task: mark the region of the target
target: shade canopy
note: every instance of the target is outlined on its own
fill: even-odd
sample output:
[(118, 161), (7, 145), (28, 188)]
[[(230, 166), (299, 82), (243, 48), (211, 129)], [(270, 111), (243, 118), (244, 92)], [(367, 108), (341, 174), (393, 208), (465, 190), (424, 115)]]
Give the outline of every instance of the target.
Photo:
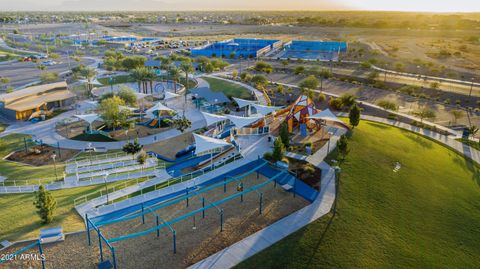
[(164, 105), (159, 102), (145, 112), (148, 114), (151, 114), (156, 111), (176, 111)]
[(165, 95), (164, 100), (167, 100), (179, 97), (181, 95), (167, 91), (165, 91)]
[[(91, 86), (92, 85), (102, 86), (105, 84), (100, 83), (96, 78), (90, 81)], [(88, 83), (88, 79), (82, 79), (78, 81), (85, 83)]]
[(246, 106), (255, 104), (255, 101), (252, 101), (238, 98), (234, 97), (233, 96), (234, 101), (238, 104), (239, 108), (241, 108), (246, 107)]
[(211, 91), (208, 87), (198, 87), (200, 88), (195, 88), (190, 90), (190, 93), (197, 98), (201, 98), (207, 101), (210, 105), (226, 103), (230, 102), (230, 101), (226, 95), (222, 92), (215, 92)]
[(223, 140), (219, 139), (217, 139), (193, 133), (194, 136), (196, 149), (195, 150), (195, 154), (197, 154), (215, 149), (226, 146), (230, 146), (231, 144)]
[(267, 106), (256, 104), (252, 104), (252, 106), (256, 109), (257, 113), (261, 114), (262, 115), (266, 115), (271, 113), (281, 108), (282, 107), (271, 106)]
[(91, 114), (77, 115), (73, 115), (76, 117), (89, 123), (90, 124), (92, 124), (95, 120), (100, 119), (100, 116), (97, 114), (93, 113)]
[(344, 124), (344, 122), (336, 117), (329, 109), (327, 109), (308, 117), (310, 119), (320, 119), (322, 120), (336, 122)]
[(201, 112), (205, 119), (207, 123), (207, 126), (214, 124), (218, 122), (220, 122), (224, 121), (228, 119), (226, 116), (213, 114), (208, 113), (204, 112)]
[(249, 125), (254, 123), (263, 118), (263, 116), (244, 117), (230, 115), (225, 116), (238, 128), (242, 128)]

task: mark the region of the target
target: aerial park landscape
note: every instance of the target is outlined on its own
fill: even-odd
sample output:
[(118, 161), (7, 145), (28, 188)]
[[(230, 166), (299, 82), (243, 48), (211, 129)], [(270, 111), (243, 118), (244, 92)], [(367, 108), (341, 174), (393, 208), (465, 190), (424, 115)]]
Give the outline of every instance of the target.
[(424, 5), (427, 0), (406, 6), (370, 0), (360, 5), (349, 0), (321, 2), (301, 1), (295, 6), (286, 2), (257, 4), (211, 1), (201, 7), (197, 1), (158, 3), (154, 1), (119, 1), (116, 8), (102, 1), (96, 4), (45, 1), (44, 6), (26, 6), (24, 1), (6, 4), (0, 15), (0, 207), (0, 268), (395, 268), (479, 268), (480, 228), (480, 12), (479, 4), (466, 0), (458, 5)]

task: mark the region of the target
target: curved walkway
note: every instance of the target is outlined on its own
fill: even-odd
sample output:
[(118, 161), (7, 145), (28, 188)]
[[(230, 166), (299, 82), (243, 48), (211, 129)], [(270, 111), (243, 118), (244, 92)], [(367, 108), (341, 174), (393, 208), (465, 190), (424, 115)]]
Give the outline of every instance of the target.
[[(257, 100), (259, 104), (264, 105), (268, 105), (267, 101), (265, 98), (265, 97), (262, 92), (251, 86), (247, 84), (237, 81), (229, 79), (224, 78), (219, 76), (220, 75), (211, 74), (213, 75), (204, 75), (202, 76), (209, 77), (225, 81), (239, 85), (246, 88), (251, 91), (255, 95)], [(225, 74), (223, 73), (218, 73), (221, 74)]]

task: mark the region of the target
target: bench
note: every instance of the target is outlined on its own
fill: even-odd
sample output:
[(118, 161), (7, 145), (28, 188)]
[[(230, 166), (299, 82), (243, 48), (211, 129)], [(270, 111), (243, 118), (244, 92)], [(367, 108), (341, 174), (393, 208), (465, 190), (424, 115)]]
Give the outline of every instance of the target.
[(52, 227), (54, 228), (42, 229), (40, 232), (40, 241), (42, 244), (46, 243), (50, 243), (64, 241), (65, 239), (65, 235), (64, 237), (63, 231), (61, 227)]

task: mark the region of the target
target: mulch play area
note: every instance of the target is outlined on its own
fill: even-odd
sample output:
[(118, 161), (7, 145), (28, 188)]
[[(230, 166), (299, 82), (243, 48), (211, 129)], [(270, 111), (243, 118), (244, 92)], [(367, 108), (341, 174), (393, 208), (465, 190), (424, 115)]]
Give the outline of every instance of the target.
[(52, 157), (55, 153), (55, 160), (57, 163), (66, 161), (70, 159), (76, 155), (81, 151), (77, 150), (67, 149), (60, 148), (60, 149), (45, 145), (37, 145), (35, 146), (31, 146), (27, 148), (27, 151), (23, 150), (14, 152), (6, 158), (8, 160), (26, 164), (36, 166), (50, 165), (54, 163)]

